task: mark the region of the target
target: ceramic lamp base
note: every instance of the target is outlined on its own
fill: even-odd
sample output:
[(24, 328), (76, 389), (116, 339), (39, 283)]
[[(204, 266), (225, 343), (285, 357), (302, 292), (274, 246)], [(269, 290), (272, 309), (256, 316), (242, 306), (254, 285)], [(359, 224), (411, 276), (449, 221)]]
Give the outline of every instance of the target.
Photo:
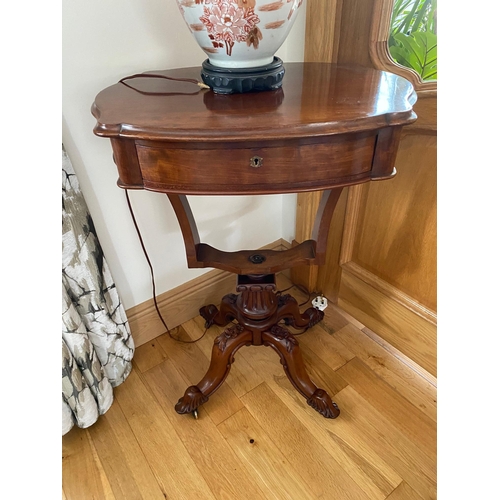
[(285, 71), (282, 60), (275, 56), (273, 62), (267, 65), (263, 66), (247, 68), (224, 68), (215, 66), (210, 63), (208, 59), (203, 62), (201, 75), (204, 83), (212, 88), (215, 93), (223, 94), (242, 93), (260, 91), (275, 90), (281, 87)]

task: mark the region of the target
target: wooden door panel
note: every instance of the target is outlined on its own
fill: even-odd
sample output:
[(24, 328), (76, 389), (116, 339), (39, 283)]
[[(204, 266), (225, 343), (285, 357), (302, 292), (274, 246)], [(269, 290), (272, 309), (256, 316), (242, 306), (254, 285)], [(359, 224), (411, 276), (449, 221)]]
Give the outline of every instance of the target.
[(397, 176), (389, 182), (373, 182), (363, 186), (363, 190), (351, 260), (412, 297), (421, 304), (435, 312), (437, 308), (436, 283), (436, 137), (424, 135), (408, 135), (401, 140), (396, 161)]

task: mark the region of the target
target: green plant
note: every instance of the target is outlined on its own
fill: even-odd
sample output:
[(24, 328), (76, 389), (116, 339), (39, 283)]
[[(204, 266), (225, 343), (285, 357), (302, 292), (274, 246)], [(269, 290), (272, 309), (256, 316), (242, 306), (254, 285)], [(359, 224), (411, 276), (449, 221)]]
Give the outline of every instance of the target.
[(437, 0), (394, 0), (394, 7), (391, 22), (391, 30), (389, 38), (389, 50), (394, 60), (400, 64), (415, 70), (424, 81), (437, 79)]

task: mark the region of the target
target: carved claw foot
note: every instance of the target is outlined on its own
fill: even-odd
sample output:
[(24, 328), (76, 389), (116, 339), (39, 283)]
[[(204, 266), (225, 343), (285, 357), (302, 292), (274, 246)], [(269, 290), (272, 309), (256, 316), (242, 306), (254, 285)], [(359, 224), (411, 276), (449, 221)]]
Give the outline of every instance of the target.
[(215, 317), (219, 312), (218, 308), (215, 305), (211, 304), (210, 305), (200, 308), (199, 313), (205, 320), (205, 328), (210, 328), (214, 323), (214, 319)]
[(208, 401), (208, 397), (203, 394), (198, 388), (197, 386), (191, 386), (186, 389), (184, 396), (180, 398), (175, 407), (176, 412), (180, 414), (193, 413), (199, 406)]
[(221, 326), (225, 326), (236, 317), (237, 313), (236, 303), (238, 296), (235, 294), (228, 294), (222, 298), (220, 309), (220, 311), (216, 306), (212, 304), (202, 307), (199, 311), (200, 315), (205, 319), (205, 327), (208, 328), (214, 324)]
[[(301, 314), (301, 320), (308, 320), (306, 327), (310, 328), (320, 322), (324, 317), (324, 312), (313, 307), (312, 308), (308, 308), (305, 312)], [(284, 321), (287, 326), (292, 326), (296, 328), (298, 327), (294, 317), (284, 318)]]
[(295, 298), (287, 294), (279, 297), (278, 302), (278, 318), (283, 320), (287, 326), (292, 326), (295, 328), (310, 328), (321, 321), (324, 317), (324, 312), (312, 307), (308, 308), (304, 313), (300, 313), (298, 304)]
[(336, 403), (332, 402), (331, 398), (325, 390), (321, 389), (317, 389), (313, 394), (307, 401), (308, 405), (310, 406), (321, 414), (326, 418), (330, 418), (333, 419), (339, 417), (340, 411)]
[(324, 312), (320, 310), (313, 307), (310, 308), (309, 308), (304, 312), (302, 316), (308, 316), (309, 318), (309, 322), (308, 327), (310, 328), (324, 319)]

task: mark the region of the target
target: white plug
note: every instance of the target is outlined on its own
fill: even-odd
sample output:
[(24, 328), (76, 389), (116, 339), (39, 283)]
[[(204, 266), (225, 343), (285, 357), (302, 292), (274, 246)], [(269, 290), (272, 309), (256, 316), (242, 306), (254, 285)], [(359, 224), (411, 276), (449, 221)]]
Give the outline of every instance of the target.
[(328, 304), (327, 299), (323, 296), (317, 296), (312, 302), (313, 307), (321, 311), (323, 311), (327, 308)]

